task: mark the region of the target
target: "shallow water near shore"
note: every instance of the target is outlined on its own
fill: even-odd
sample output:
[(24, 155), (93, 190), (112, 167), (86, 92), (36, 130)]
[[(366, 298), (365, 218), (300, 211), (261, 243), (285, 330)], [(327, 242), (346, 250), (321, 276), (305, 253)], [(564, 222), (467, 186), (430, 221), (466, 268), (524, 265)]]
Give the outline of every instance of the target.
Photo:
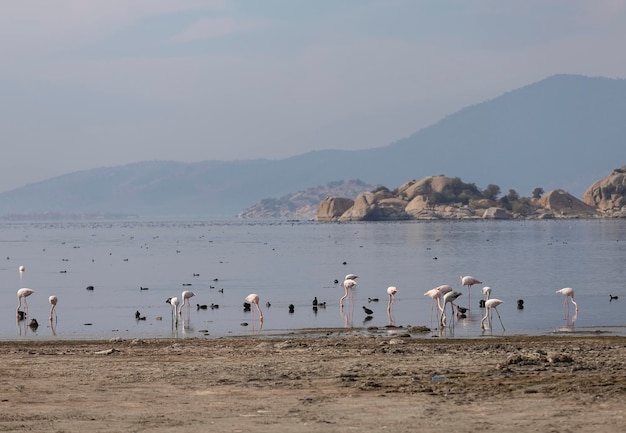
[[(402, 331), (409, 326), (425, 326), (433, 330), (414, 336), (472, 338), (488, 335), (526, 335), (606, 333), (626, 336), (626, 322), (621, 304), (625, 302), (626, 220), (600, 220), (412, 222), (322, 224), (304, 221), (257, 222), (149, 221), (0, 223), (0, 293), (4, 301), (0, 306), (0, 339), (66, 339), (204, 337), (282, 334), (305, 329), (338, 329), (352, 331), (374, 327), (384, 332), (399, 332), (386, 326), (394, 323)], [(458, 305), (471, 308), (466, 318), (458, 318), (440, 331), (431, 301), (423, 292), (445, 283), (462, 293)], [(493, 314), (491, 330), (481, 331), (480, 323), (485, 311), (478, 306), (483, 286), (492, 287), (492, 297), (505, 301), (498, 308), (504, 327)], [(167, 297), (180, 296), (183, 289), (195, 292), (189, 309), (183, 308), (183, 321), (175, 327)], [(359, 274), (352, 301), (340, 312), (339, 301), (344, 291), (334, 280), (342, 281), (347, 273)], [(16, 291), (22, 286), (36, 290), (28, 299), (28, 319), (20, 322), (15, 319), (17, 303)], [(259, 293), (264, 319), (261, 327), (256, 310), (244, 312), (241, 304), (248, 293)], [(573, 287), (580, 311), (563, 309), (563, 297), (554, 292), (562, 287)], [(469, 289), (461, 286), (460, 275), (472, 275), (484, 282)], [(57, 319), (49, 324), (49, 295), (58, 296)], [(387, 286), (399, 287), (390, 315), (387, 313)], [(197, 310), (197, 304), (219, 304), (218, 309)], [(40, 324), (35, 331), (26, 325), (34, 317)], [(313, 297), (327, 306), (313, 309)], [(524, 310), (516, 309), (518, 299), (524, 300)], [(374, 311), (367, 321), (364, 306)], [(137, 310), (145, 320), (135, 320)], [(620, 298), (609, 302), (609, 294)]]

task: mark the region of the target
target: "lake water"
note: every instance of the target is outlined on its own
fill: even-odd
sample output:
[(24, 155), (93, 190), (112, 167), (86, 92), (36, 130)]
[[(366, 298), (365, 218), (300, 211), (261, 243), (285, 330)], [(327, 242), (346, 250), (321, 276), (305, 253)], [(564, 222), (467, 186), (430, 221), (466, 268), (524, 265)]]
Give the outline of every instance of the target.
[[(170, 222), (156, 221), (37, 223), (0, 223), (0, 296), (0, 340), (31, 339), (80, 339), (192, 337), (210, 338), (233, 335), (270, 335), (292, 330), (336, 328), (357, 331), (371, 326), (383, 328), (392, 321), (396, 326), (422, 325), (434, 329), (423, 337), (442, 336), (473, 338), (485, 335), (499, 335), (604, 332), (626, 336), (626, 320), (622, 304), (626, 302), (626, 220), (557, 220), (549, 221), (507, 221), (348, 223), (326, 224), (310, 222)], [(457, 303), (470, 309), (469, 315), (440, 330), (432, 313), (432, 303), (423, 293), (444, 283), (463, 293)], [(492, 286), (492, 296), (505, 302), (498, 307), (506, 331), (494, 315), (491, 330), (483, 332), (479, 326), (485, 311), (479, 307), (482, 286)], [(185, 308), (183, 321), (174, 327), (166, 297), (179, 296), (184, 289), (194, 291), (190, 311)], [(338, 283), (349, 273), (359, 274), (352, 302), (340, 311), (339, 302), (344, 290)], [(16, 322), (17, 290), (23, 286), (36, 290), (28, 299), (28, 320)], [(554, 292), (564, 287), (573, 287), (580, 310), (576, 316), (563, 310), (563, 297)], [(248, 293), (259, 293), (264, 319), (261, 327), (256, 312), (243, 312), (242, 304)], [(58, 296), (57, 319), (52, 325), (48, 322), (50, 294)], [(471, 288), (461, 287), (459, 275), (473, 275), (484, 283)], [(387, 286), (399, 287), (390, 317), (387, 313)], [(197, 304), (219, 304), (219, 309), (197, 310)], [(312, 307), (313, 297), (327, 304), (315, 312)], [(40, 325), (35, 331), (26, 325), (34, 317)], [(363, 306), (375, 311), (368, 322)], [(524, 310), (517, 309), (517, 299), (524, 299)], [(135, 320), (136, 310), (147, 319)], [(610, 303), (609, 294), (621, 296)], [(289, 313), (288, 304), (294, 304), (294, 313)], [(379, 302), (368, 302), (368, 298), (379, 298)]]

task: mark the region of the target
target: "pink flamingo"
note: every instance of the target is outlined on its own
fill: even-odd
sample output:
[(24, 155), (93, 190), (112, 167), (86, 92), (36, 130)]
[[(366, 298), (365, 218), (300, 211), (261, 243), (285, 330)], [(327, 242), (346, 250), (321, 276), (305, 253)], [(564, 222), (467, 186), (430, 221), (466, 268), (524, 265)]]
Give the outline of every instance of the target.
[(57, 296), (51, 295), (48, 299), (48, 300), (51, 305), (50, 315), (49, 320), (52, 321), (53, 317), (53, 312), (56, 320), (56, 311), (55, 311), (58, 300)]
[(391, 310), (393, 304), (395, 300), (395, 296), (398, 291), (397, 287), (393, 286), (391, 286), (387, 288), (387, 292), (389, 297), (387, 309), (388, 317), (390, 324), (394, 325), (395, 321)]
[(172, 309), (172, 326), (175, 324), (177, 328), (178, 322), (178, 311), (179, 301), (177, 297), (169, 297), (171, 298), (167, 298), (166, 303), (170, 304)]
[(460, 276), (461, 282), (462, 282), (462, 286), (468, 286), (468, 309), (471, 309), (470, 300), (470, 289), (472, 285), (478, 284), (482, 284), (482, 281), (479, 280), (471, 276)]
[(575, 308), (576, 313), (578, 313), (578, 304), (575, 302), (574, 297), (574, 293), (575, 295), (574, 289), (567, 287), (569, 288), (563, 288), (559, 290), (556, 291), (556, 294), (560, 294), (565, 296), (564, 300), (563, 309), (567, 304), (567, 314), (569, 317), (569, 305), (567, 301), (569, 296), (570, 299)]
[(352, 274), (347, 274), (344, 281), (342, 284), (345, 290), (345, 294), (344, 295), (340, 300), (340, 308), (343, 309), (343, 303), (344, 299), (348, 298), (350, 301), (351, 297), (352, 289), (357, 285), (356, 278), (358, 278), (358, 275)]
[(446, 311), (446, 307), (449, 302), (452, 307), (452, 313), (453, 313), (452, 317), (454, 318), (454, 302), (458, 297), (462, 295), (462, 293), (455, 291), (446, 293), (443, 297), (443, 305), (440, 322), (442, 327), (446, 327), (446, 318), (447, 320)]
[(259, 318), (260, 322), (263, 322), (263, 315), (261, 310), (259, 306), (259, 296), (256, 294), (250, 294), (244, 299), (248, 302), (252, 304), (255, 304), (257, 309), (259, 313)]
[(17, 311), (16, 309), (16, 314), (19, 318), (19, 311), (21, 306), (22, 300), (23, 298), (24, 302), (24, 316), (25, 318), (27, 311), (28, 313), (28, 306), (26, 298), (31, 295), (35, 291), (29, 288), (20, 288), (17, 292), (18, 302)]
[(503, 301), (495, 298), (491, 298), (493, 299), (488, 299), (485, 303), (486, 312), (485, 315), (481, 321), (481, 329), (485, 329), (484, 323), (486, 319), (489, 325), (489, 329), (491, 329), (491, 319), (490, 315), (491, 309), (495, 310), (500, 320), (503, 330), (505, 330), (504, 326), (498, 311), (497, 306), (503, 303)]
[(389, 297), (387, 311), (389, 312), (391, 309), (392, 304), (394, 303), (395, 297), (395, 296), (398, 291), (397, 287), (393, 286), (389, 286), (391, 287), (388, 287), (387, 292)]
[(188, 318), (190, 314), (190, 302), (188, 302), (188, 299), (196, 295), (195, 294), (195, 293), (191, 291), (183, 291), (181, 295), (181, 297), (183, 301), (179, 308), (179, 315), (183, 316), (182, 315), (182, 310), (184, 305), (187, 304), (188, 306)]
[(432, 323), (432, 314), (434, 309), (436, 304), (437, 308), (437, 317), (442, 310), (441, 300), (445, 294), (453, 291), (452, 287), (448, 285), (440, 285), (440, 286), (433, 288), (424, 293), (424, 295), (429, 297), (432, 299), (431, 312), (431, 325)]

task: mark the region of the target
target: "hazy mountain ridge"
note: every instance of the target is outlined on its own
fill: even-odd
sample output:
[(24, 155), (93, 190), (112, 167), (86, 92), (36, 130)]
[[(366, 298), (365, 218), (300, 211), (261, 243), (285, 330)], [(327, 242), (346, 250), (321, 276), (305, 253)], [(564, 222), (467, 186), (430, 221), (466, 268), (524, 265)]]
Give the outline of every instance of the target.
[(563, 189), (580, 198), (587, 187), (626, 161), (626, 80), (565, 75), (556, 75), (456, 112), (406, 138), (383, 147), (357, 151), (324, 150), (311, 152), (281, 160), (209, 161), (190, 163), (167, 161), (150, 161), (70, 173), (0, 194), (0, 215), (54, 212), (71, 213), (134, 214), (144, 216), (178, 216), (212, 218), (229, 218), (265, 198), (282, 196), (343, 179), (359, 179), (372, 185), (399, 185), (409, 179), (441, 174), (462, 178), (483, 188), (490, 184), (499, 185), (503, 191), (514, 189), (527, 197), (536, 186), (546, 190)]

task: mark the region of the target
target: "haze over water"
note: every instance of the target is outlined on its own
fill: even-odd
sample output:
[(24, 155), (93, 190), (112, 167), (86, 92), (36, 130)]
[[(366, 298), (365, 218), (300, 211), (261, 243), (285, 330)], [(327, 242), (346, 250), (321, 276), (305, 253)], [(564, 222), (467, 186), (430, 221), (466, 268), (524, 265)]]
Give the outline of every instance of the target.
[[(621, 303), (625, 302), (626, 221), (612, 220), (417, 222), (323, 224), (311, 222), (248, 222), (136, 221), (114, 222), (0, 223), (0, 293), (4, 301), (0, 306), (0, 339), (98, 339), (102, 338), (195, 337), (211, 338), (228, 335), (268, 335), (309, 328), (358, 330), (373, 326), (383, 329), (392, 320), (396, 326), (422, 325), (438, 329), (436, 320), (431, 313), (431, 301), (423, 292), (446, 283), (462, 293), (458, 305), (471, 308), (467, 318), (456, 320), (453, 327), (414, 336), (479, 337), (483, 335), (549, 334), (556, 332), (604, 332), (626, 335), (626, 324)], [(485, 310), (479, 308), (482, 286), (492, 286), (492, 296), (505, 301), (499, 308), (505, 332), (494, 314), (492, 329), (483, 333), (479, 326)], [(172, 327), (171, 308), (165, 301), (168, 297), (181, 295), (182, 290), (192, 290), (191, 310), (183, 309), (184, 323)], [(359, 274), (353, 303), (340, 312), (339, 299), (344, 293), (339, 284), (347, 273)], [(574, 287), (580, 309), (574, 323), (571, 303), (569, 319), (563, 315), (563, 297), (554, 292), (564, 287)], [(22, 286), (36, 290), (28, 299), (28, 321), (16, 323), (17, 290)], [(265, 321), (260, 329), (256, 312), (243, 312), (242, 303), (248, 293), (259, 293)], [(48, 295), (58, 296), (57, 319), (54, 329), (50, 328)], [(398, 286), (391, 319), (387, 314), (387, 286)], [(459, 275), (472, 275), (484, 283), (471, 288), (461, 287)], [(196, 304), (219, 304), (219, 309), (196, 310)], [(314, 296), (327, 307), (313, 311), (312, 302)], [(34, 331), (25, 325), (33, 317), (41, 325)], [(372, 320), (366, 321), (363, 305), (374, 311)], [(524, 299), (524, 310), (517, 310), (517, 299)], [(147, 319), (135, 321), (136, 310)], [(609, 293), (621, 298), (609, 302)], [(294, 314), (289, 313), (288, 304), (294, 304)], [(17, 272), (20, 265), (25, 266), (25, 273)], [(379, 302), (368, 302), (368, 298), (379, 298)]]

